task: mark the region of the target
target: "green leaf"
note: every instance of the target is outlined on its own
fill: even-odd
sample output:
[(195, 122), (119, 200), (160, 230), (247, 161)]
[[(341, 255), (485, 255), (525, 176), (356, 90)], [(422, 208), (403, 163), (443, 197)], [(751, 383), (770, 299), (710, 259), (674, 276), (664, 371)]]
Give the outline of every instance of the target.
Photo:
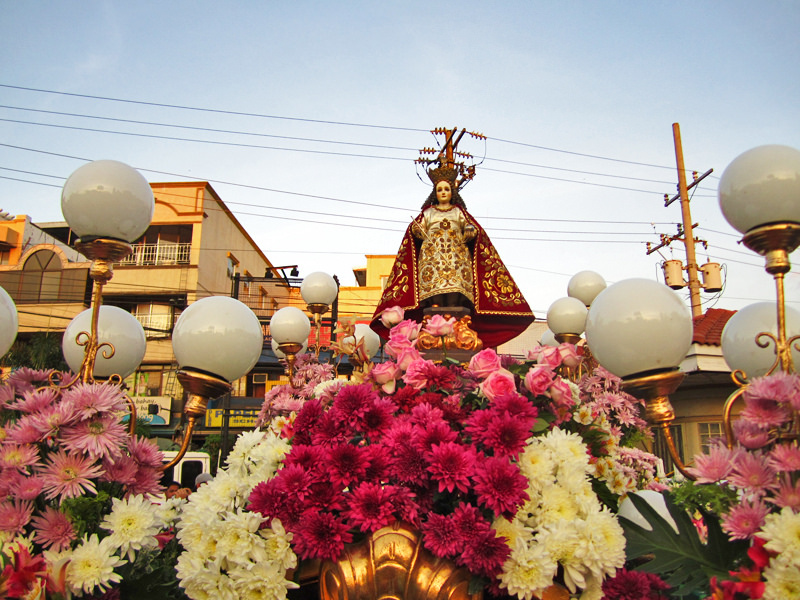
[(678, 528), (678, 532), (643, 499), (635, 494), (629, 494), (629, 498), (639, 512), (650, 525), (653, 530), (648, 530), (621, 516), (619, 520), (624, 529), (627, 542), (626, 552), (628, 560), (646, 558), (646, 562), (636, 568), (657, 574), (673, 588), (675, 595), (684, 597), (702, 591), (707, 591), (710, 577), (715, 575), (727, 579), (729, 570), (733, 569), (741, 556), (746, 552), (747, 543), (731, 541), (722, 531), (717, 518), (709, 513), (703, 513), (709, 531), (708, 542), (704, 545), (688, 514), (674, 504), (668, 496), (664, 495), (668, 510)]

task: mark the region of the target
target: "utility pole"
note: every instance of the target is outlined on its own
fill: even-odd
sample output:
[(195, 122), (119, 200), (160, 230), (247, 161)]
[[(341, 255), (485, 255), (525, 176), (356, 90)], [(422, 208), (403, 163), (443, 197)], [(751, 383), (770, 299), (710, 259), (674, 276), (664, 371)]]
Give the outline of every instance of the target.
[(696, 317), (702, 314), (700, 291), (701, 286), (698, 275), (698, 266), (696, 258), (695, 247), (688, 192), (679, 123), (673, 123), (673, 133), (678, 175), (678, 188), (680, 197), (687, 265), (688, 283), (692, 316)]
[[(661, 235), (661, 244), (653, 248), (648, 242), (648, 255), (668, 245), (673, 241), (680, 241), (684, 243), (686, 255), (688, 282), (672, 284), (668, 281), (668, 285), (676, 289), (687, 285), (689, 289), (691, 311), (693, 317), (701, 316), (702, 312), (700, 290), (705, 288), (699, 277), (700, 268), (697, 263), (695, 245), (697, 241), (705, 242), (701, 240), (696, 240), (693, 231), (694, 225), (691, 216), (688, 191), (713, 172), (712, 168), (699, 177), (694, 172), (692, 184), (687, 184), (680, 130), (678, 123), (673, 123), (673, 134), (678, 177), (678, 194), (671, 198), (665, 194), (665, 207), (669, 205), (676, 200), (681, 199), (682, 225), (678, 229), (678, 234), (674, 236)], [(708, 291), (712, 291), (710, 285)], [(710, 266), (706, 264), (705, 269)]]
[(474, 139), (486, 141), (486, 136), (480, 133), (468, 131), (462, 128), (459, 132), (458, 128), (448, 128), (440, 127), (430, 131), (435, 136), (441, 135), (445, 138), (439, 149), (427, 147), (420, 150), (420, 157), (415, 162), (426, 167), (432, 164), (437, 164), (441, 167), (453, 169), (459, 174), (455, 186), (459, 189), (475, 176), (475, 164), (466, 164), (475, 160), (472, 154), (458, 150), (458, 146), (465, 134)]

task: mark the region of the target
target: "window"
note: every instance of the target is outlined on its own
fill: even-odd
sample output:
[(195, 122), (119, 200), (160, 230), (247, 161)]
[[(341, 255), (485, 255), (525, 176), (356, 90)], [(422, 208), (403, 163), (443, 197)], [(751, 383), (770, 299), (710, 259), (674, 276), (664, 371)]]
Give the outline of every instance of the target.
[(137, 304), (134, 315), (144, 328), (146, 337), (151, 338), (168, 337), (170, 333), (173, 323), (173, 308), (170, 304), (147, 303)]
[(17, 303), (73, 302), (78, 303), (87, 302), (90, 296), (91, 282), (88, 278), (88, 268), (62, 269), (62, 263), (59, 255), (49, 249), (42, 249), (31, 254), (22, 266), (21, 270), (11, 270), (0, 272), (0, 284)]
[(706, 452), (710, 444), (717, 439), (723, 437), (723, 424), (720, 422), (700, 422), (698, 425), (698, 433), (703, 451)]
[(230, 279), (232, 279), (236, 276), (238, 269), (239, 262), (236, 258), (232, 253), (228, 252), (227, 255), (227, 274)]

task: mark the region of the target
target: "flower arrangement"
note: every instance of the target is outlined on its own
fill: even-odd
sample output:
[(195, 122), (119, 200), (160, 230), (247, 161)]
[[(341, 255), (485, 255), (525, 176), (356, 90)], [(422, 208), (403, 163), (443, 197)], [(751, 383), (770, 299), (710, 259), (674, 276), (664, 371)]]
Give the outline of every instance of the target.
[(8, 598), (29, 598), (90, 596), (119, 591), (122, 586), (142, 590), (159, 590), (159, 597), (180, 597), (170, 565), (177, 557), (178, 548), (168, 532), (179, 511), (179, 500), (156, 506), (148, 496), (160, 493), (162, 454), (150, 440), (130, 436), (121, 419), (129, 410), (119, 385), (78, 383), (62, 389), (50, 384), (54, 379), (64, 380), (69, 375), (23, 368), (12, 373), (0, 387), (0, 589)]
[(743, 540), (751, 544), (748, 557), (753, 566), (743, 566), (745, 559), (730, 567), (733, 580), (727, 582), (715, 581), (713, 587), (721, 598), (733, 597), (735, 592), (747, 598), (781, 599), (800, 596), (800, 450), (798, 446), (800, 403), (800, 375), (780, 372), (752, 380), (743, 392), (744, 407), (733, 428), (737, 444), (731, 448), (721, 439), (707, 453), (695, 457), (695, 466), (692, 470), (698, 485), (711, 484), (716, 488), (715, 497), (721, 498), (717, 512), (721, 520), (722, 528), (731, 540)]
[[(620, 493), (643, 486), (658, 485), (653, 474), (654, 456), (623, 450), (624, 439), (643, 424), (627, 414), (637, 402), (620, 392), (610, 373), (598, 372), (583, 390), (555, 373), (564, 360), (539, 347), (526, 362), (501, 357), (489, 349), (475, 354), (468, 365), (427, 361), (414, 346), (420, 326), (394, 311), (385, 316), (392, 327), (384, 349), (391, 359), (372, 366), (359, 382), (327, 384), (311, 376), (302, 385), (271, 393), (262, 412), (264, 428), (241, 437), (218, 479), (190, 497), (177, 533), (185, 549), (177, 564), (181, 584), (191, 598), (244, 597), (244, 592), (282, 598), (293, 585), (290, 571), (302, 561), (337, 560), (347, 545), (399, 519), (419, 529), (426, 550), (470, 570), (475, 584), (496, 595), (531, 599), (556, 584), (588, 600), (603, 597), (602, 587), (625, 562), (625, 539), (613, 511)], [(291, 397), (294, 409), (290, 414), (274, 402), (277, 397)], [(572, 357), (575, 348), (562, 347), (558, 356)], [(253, 569), (262, 572), (262, 588), (252, 578)]]

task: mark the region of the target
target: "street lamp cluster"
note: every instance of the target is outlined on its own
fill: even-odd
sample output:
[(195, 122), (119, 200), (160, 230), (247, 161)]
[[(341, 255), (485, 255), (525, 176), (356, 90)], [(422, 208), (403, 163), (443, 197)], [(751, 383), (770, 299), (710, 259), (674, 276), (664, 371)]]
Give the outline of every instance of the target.
[[(567, 296), (553, 303), (546, 318), (555, 341), (577, 343), (585, 330), (586, 344), (596, 362), (623, 379), (625, 390), (646, 400), (647, 419), (663, 431), (677, 468), (683, 470), (668, 429), (675, 416), (669, 398), (685, 376), (678, 369), (692, 342), (692, 318), (685, 304), (665, 285), (646, 279), (624, 280), (608, 287), (599, 274), (585, 270), (571, 279)], [(785, 308), (784, 277), (791, 267), (788, 256), (800, 243), (800, 151), (783, 146), (761, 146), (738, 156), (723, 173), (719, 189), (720, 206), (726, 219), (744, 235), (741, 243), (766, 258), (766, 271), (774, 277), (777, 291), (777, 317), (768, 325), (776, 307), (766, 302), (740, 310), (723, 332), (722, 351), (739, 384), (744, 386), (749, 378), (773, 372), (779, 367), (789, 373), (800, 353), (793, 336), (787, 339), (787, 322), (791, 331), (800, 331), (800, 313)], [(71, 229), (80, 237), (75, 247), (92, 261), (90, 275), (96, 285), (91, 308), (74, 319), (64, 336), (63, 351), (68, 363), (82, 381), (115, 377), (120, 381), (135, 370), (144, 356), (144, 333), (138, 321), (128, 312), (102, 305), (103, 286), (113, 277), (113, 264), (132, 251), (131, 243), (145, 232), (155, 211), (151, 187), (136, 170), (116, 161), (95, 161), (76, 170), (65, 183), (61, 209)], [(174, 328), (173, 349), (179, 365), (178, 378), (190, 396), (184, 408), (188, 421), (182, 451), (186, 450), (195, 421), (203, 416), (209, 399), (231, 391), (231, 383), (252, 369), (262, 351), (263, 335), (257, 317), (246, 305), (230, 297), (208, 297), (191, 304), (181, 315)], [(292, 306), (277, 310), (269, 322), (273, 351), (288, 362), (290, 374), (296, 355), (307, 347), (312, 325), (304, 311)], [(320, 321), (339, 293), (336, 281), (326, 273), (311, 273), (301, 285), (301, 294), (316, 328), (315, 354), (321, 352)], [(11, 298), (0, 288), (0, 356), (8, 350), (17, 334), (17, 314)], [(367, 325), (355, 326), (353, 346), (363, 337), (365, 353), (370, 358), (379, 350), (380, 341)], [(729, 420), (733, 395), (724, 409), (729, 442), (733, 443)]]

